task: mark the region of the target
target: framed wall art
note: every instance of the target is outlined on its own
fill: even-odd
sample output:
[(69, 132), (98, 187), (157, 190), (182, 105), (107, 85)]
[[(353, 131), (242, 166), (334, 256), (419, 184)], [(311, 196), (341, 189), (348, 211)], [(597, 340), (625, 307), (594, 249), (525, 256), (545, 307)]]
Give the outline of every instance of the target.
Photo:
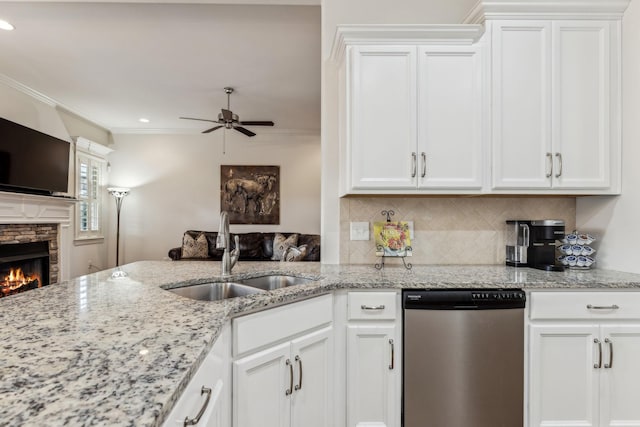
[(385, 222), (374, 222), (374, 232), (376, 248), (376, 256), (395, 257), (401, 257), (412, 256), (412, 250), (410, 238), (409, 226), (408, 222), (402, 221), (389, 221)]
[(230, 224), (280, 224), (280, 166), (221, 165), (221, 198), (220, 202), (221, 210), (228, 212)]

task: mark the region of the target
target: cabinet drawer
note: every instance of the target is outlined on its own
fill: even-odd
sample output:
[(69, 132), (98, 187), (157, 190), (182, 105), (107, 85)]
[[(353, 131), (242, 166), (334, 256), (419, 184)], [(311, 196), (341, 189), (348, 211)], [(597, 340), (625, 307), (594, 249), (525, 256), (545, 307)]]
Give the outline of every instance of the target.
[(530, 297), (530, 316), (531, 320), (552, 319), (584, 319), (588, 320), (609, 319), (640, 319), (640, 292), (620, 291), (622, 292), (531, 292)]
[(332, 322), (333, 316), (333, 304), (332, 295), (324, 295), (311, 299), (294, 303), (281, 307), (269, 309), (253, 314), (233, 319), (233, 352), (234, 356), (280, 341)]
[(396, 317), (396, 301), (398, 297), (396, 292), (348, 292), (348, 320), (394, 320)]

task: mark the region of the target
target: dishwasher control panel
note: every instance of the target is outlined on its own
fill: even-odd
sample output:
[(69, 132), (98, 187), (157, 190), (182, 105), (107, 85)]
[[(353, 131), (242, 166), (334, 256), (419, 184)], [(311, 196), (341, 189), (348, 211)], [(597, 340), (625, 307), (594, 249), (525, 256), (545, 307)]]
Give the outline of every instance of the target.
[(520, 289), (421, 289), (413, 290), (403, 290), (403, 309), (439, 309), (444, 310), (451, 309), (497, 309), (524, 308), (526, 300), (526, 293)]
[(489, 292), (487, 291), (482, 291), (472, 292), (472, 300), (477, 301), (483, 301), (506, 300), (524, 300), (525, 296), (524, 292), (520, 291), (505, 291), (497, 290)]

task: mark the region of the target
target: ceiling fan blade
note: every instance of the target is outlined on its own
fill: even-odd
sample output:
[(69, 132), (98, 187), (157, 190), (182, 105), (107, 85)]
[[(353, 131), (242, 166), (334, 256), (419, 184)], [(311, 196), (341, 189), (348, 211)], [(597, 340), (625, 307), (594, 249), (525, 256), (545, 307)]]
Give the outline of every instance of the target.
[(217, 123), (217, 121), (208, 119), (193, 118), (187, 117), (179, 117), (179, 119), (193, 120), (204, 121), (210, 122)]
[(232, 121), (233, 119), (233, 114), (230, 110), (224, 109), (222, 109), (222, 115), (224, 120), (227, 121)]
[(245, 126), (274, 126), (274, 122), (272, 121), (243, 121), (239, 124), (241, 124)]
[(253, 132), (247, 129), (240, 126), (235, 126), (234, 129), (250, 137), (257, 135)]
[(214, 127), (203, 131), (202, 133), (209, 133), (213, 131), (223, 127), (222, 125), (219, 125)]

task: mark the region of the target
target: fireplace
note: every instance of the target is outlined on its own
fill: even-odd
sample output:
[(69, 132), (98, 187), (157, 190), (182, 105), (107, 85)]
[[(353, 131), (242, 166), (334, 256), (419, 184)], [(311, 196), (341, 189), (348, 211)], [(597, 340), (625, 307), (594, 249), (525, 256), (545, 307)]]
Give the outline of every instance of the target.
[[(48, 273), (44, 267), (48, 280), (42, 280), (51, 285), (55, 285), (70, 278), (70, 270), (71, 250), (73, 246), (72, 208), (76, 201), (73, 199), (61, 197), (52, 197), (4, 192), (0, 191), (0, 247), (8, 246), (25, 243), (44, 242), (48, 243), (49, 263)], [(5, 275), (1, 275), (0, 280), (4, 280)], [(2, 268), (4, 262), (0, 262)]]
[(49, 266), (50, 262), (49, 247), (49, 242), (45, 241), (34, 242), (0, 245), (0, 298), (40, 287), (49, 285)]

